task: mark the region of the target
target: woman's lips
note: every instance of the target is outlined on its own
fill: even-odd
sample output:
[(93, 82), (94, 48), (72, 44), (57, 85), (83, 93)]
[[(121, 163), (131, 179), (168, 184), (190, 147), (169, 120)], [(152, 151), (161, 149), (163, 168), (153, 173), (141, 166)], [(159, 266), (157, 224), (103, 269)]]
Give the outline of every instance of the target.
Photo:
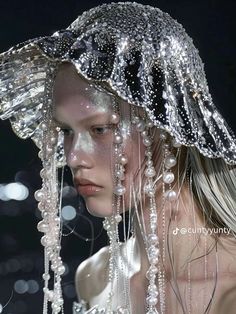
[(83, 196), (90, 196), (94, 195), (102, 190), (102, 187), (96, 185), (88, 184), (86, 185), (77, 185), (77, 189), (78, 193), (82, 195)]
[(75, 185), (78, 192), (80, 194), (83, 196), (89, 196), (94, 195), (99, 192), (103, 189), (102, 187), (97, 185), (93, 182), (89, 180), (82, 178), (75, 178), (74, 181), (74, 185)]

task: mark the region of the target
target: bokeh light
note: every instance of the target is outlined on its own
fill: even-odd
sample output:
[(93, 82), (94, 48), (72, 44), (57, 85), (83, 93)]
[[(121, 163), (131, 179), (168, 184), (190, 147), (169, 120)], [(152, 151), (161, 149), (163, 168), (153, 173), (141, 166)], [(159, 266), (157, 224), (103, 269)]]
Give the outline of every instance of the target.
[(76, 210), (73, 206), (69, 205), (67, 205), (63, 207), (62, 210), (61, 214), (63, 219), (69, 221), (73, 220), (76, 216)]
[(23, 294), (27, 292), (29, 287), (27, 282), (24, 280), (17, 280), (14, 285), (14, 290), (19, 294)]
[(0, 188), (0, 196), (1, 200), (5, 201), (13, 199), (11, 200), (14, 200), (21, 201), (27, 199), (27, 198), (29, 195), (29, 191), (27, 187), (21, 183), (15, 182), (4, 185), (1, 185)]

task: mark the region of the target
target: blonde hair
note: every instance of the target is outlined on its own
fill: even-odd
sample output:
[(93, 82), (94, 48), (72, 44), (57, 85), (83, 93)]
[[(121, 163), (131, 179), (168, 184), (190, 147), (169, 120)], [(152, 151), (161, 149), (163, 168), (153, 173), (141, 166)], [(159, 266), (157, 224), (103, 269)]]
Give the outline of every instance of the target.
[(206, 222), (208, 224), (215, 227), (228, 227), (234, 235), (236, 232), (236, 168), (227, 164), (221, 159), (213, 159), (202, 156), (196, 148), (190, 147), (187, 150), (186, 161), (192, 182), (192, 186), (194, 197), (201, 209)]

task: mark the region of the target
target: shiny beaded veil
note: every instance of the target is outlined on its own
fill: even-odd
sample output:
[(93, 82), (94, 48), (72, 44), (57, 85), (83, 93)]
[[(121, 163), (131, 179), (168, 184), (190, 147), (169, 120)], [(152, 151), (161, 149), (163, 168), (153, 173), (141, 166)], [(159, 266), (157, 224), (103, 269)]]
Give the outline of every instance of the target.
[[(57, 177), (57, 168), (64, 165), (63, 138), (59, 128), (54, 124), (52, 117), (52, 87), (58, 66), (63, 62), (72, 63), (81, 77), (101, 89), (111, 94), (114, 99), (114, 112), (113, 119), (117, 126), (114, 133), (115, 164), (114, 169), (114, 216), (105, 219), (104, 226), (110, 238), (110, 248), (109, 281), (113, 282), (117, 255), (120, 245), (117, 226), (121, 219), (120, 210), (125, 191), (123, 184), (126, 164), (129, 162), (122, 151), (122, 114), (119, 107), (119, 101), (123, 100), (132, 105), (130, 111), (132, 127), (140, 134), (140, 139), (146, 148), (144, 174), (142, 190), (150, 207), (150, 228), (144, 232), (142, 221), (138, 222), (142, 233), (150, 265), (147, 273), (148, 287), (146, 302), (146, 314), (157, 313), (157, 303), (161, 313), (165, 313), (164, 275), (159, 267), (160, 244), (157, 235), (157, 224), (156, 184), (160, 177), (163, 182), (163, 195), (168, 202), (175, 204), (178, 194), (173, 187), (175, 178), (173, 169), (177, 163), (180, 146), (191, 147), (207, 158), (220, 158), (230, 165), (236, 164), (236, 140), (233, 133), (213, 103), (208, 88), (202, 62), (192, 41), (181, 25), (159, 9), (134, 3), (126, 2), (105, 4), (90, 10), (78, 17), (67, 29), (56, 32), (51, 36), (37, 38), (18, 45), (0, 55), (0, 119), (10, 119), (14, 132), (21, 138), (32, 138), (40, 149), (39, 155), (43, 162), (42, 179), (42, 189), (35, 194), (43, 219), (37, 228), (43, 233), (42, 242), (45, 248), (45, 287), (44, 314), (48, 312), (48, 302), (52, 303), (53, 313), (61, 313), (63, 306), (61, 286), (61, 276), (65, 270), (60, 257), (60, 206), (59, 185)], [(162, 155), (162, 162), (158, 173), (153, 160), (153, 138), (159, 136)], [(118, 313), (130, 313), (128, 298), (125, 306), (115, 311)], [(112, 302), (113, 294), (110, 293), (106, 313), (113, 313)], [(134, 188), (135, 209), (137, 213), (140, 201)], [(50, 273), (54, 273), (54, 287), (50, 289)]]

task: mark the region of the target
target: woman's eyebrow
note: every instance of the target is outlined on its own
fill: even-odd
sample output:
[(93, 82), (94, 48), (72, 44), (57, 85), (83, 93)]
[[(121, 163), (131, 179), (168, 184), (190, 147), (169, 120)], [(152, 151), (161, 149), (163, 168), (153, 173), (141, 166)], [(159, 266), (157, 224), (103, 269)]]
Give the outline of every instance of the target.
[(61, 121), (54, 116), (53, 115), (52, 119), (56, 124), (61, 125), (65, 125), (66, 123)]
[[(110, 113), (109, 115), (107, 111), (106, 113), (103, 112), (99, 113), (97, 113), (90, 115), (92, 116), (87, 117), (82, 120), (78, 121), (81, 125), (81, 123), (85, 123), (90, 122), (94, 120), (102, 117), (106, 119), (108, 119), (110, 117)], [(67, 123), (62, 121), (59, 121), (61, 120), (54, 116), (52, 117), (54, 118), (52, 118), (55, 123), (59, 125), (67, 125)]]

